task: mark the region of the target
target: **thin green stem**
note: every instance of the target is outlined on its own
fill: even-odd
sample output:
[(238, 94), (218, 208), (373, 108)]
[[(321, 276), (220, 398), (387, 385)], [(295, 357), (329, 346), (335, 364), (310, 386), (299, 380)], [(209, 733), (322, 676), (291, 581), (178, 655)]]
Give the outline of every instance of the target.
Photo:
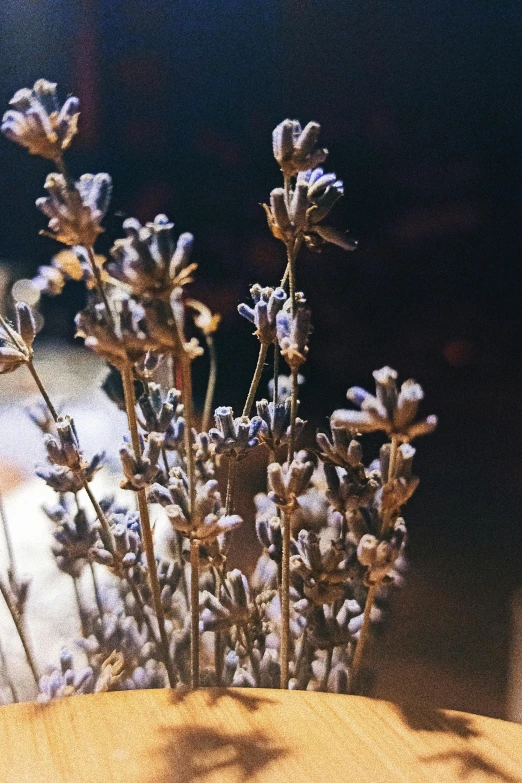
[[(146, 557), (154, 607), (158, 625), (161, 643), (163, 661), (166, 668), (170, 686), (175, 687), (176, 679), (169, 652), (169, 643), (166, 631), (164, 612), (161, 597), (161, 589), (158, 578), (156, 560), (154, 550), (152, 530), (145, 490), (143, 489), (136, 492), (140, 517), (142, 536)], [(140, 459), (142, 455), (136, 413), (136, 402), (133, 373), (131, 364), (126, 362), (121, 369), (127, 416), (133, 450), (136, 460)]]
[(249, 391), (247, 399), (244, 406), (242, 416), (249, 416), (262, 375), (268, 351), (269, 345), (270, 344), (262, 342), (260, 346), (256, 368), (254, 374)]
[(74, 181), (66, 168), (65, 163), (62, 155), (58, 155), (54, 160), (59, 171), (64, 177), (66, 181), (69, 188), (74, 188)]
[(288, 245), (287, 249), (288, 257), (288, 269), (289, 291), (289, 295), (291, 302), (291, 308), (292, 316), (294, 315), (295, 311), (296, 302), (295, 297), (295, 263), (296, 255)]
[(191, 539), (190, 544), (191, 586), (190, 584), (191, 600), (191, 680), (193, 690), (199, 688), (200, 674), (199, 633), (199, 541), (196, 539)]
[(183, 557), (182, 545), (183, 539), (183, 534), (175, 529), (173, 532), (173, 539), (175, 556), (181, 567), (181, 572), (180, 581), (187, 608), (188, 609), (190, 604), (185, 569), (185, 563)]
[(210, 423), (217, 376), (217, 358), (214, 340), (212, 335), (205, 335), (209, 353), (209, 374), (202, 419), (202, 431), (207, 432)]
[(305, 691), (311, 678), (311, 666), (309, 658), (310, 646), (307, 635), (306, 629), (305, 629), (301, 638), (295, 666), (296, 689)]
[(39, 676), (29, 643), (26, 636), (23, 622), (17, 608), (11, 599), (9, 588), (6, 586), (0, 578), (0, 590), (12, 619), (23, 647), (27, 661), (37, 688), (39, 687)]

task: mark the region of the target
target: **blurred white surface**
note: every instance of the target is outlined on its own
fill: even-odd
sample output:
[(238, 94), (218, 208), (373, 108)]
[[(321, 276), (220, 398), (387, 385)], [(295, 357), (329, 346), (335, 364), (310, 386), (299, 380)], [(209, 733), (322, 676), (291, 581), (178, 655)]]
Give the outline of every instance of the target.
[[(73, 416), (83, 449), (88, 458), (94, 451), (105, 450), (114, 466), (126, 426), (125, 416), (106, 396), (100, 387), (108, 371), (107, 366), (95, 355), (83, 349), (59, 344), (55, 345), (37, 346), (35, 354), (35, 366), (55, 406), (61, 405), (63, 412)], [(22, 367), (15, 372), (0, 377), (0, 465), (7, 462), (31, 475), (35, 464), (45, 458), (41, 436), (25, 412), (24, 407), (40, 399), (34, 380), (26, 368)]]

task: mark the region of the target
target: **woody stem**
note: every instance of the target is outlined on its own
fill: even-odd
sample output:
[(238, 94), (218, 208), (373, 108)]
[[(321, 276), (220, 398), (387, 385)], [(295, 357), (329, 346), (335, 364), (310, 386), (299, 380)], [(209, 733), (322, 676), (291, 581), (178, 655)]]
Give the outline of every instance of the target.
[(37, 687), (39, 686), (39, 675), (37, 669), (25, 632), (24, 624), (16, 606), (11, 599), (9, 588), (0, 580), (0, 590), (13, 621), (25, 652), (26, 659)]
[(247, 399), (244, 406), (242, 416), (249, 416), (261, 378), (269, 346), (269, 343), (262, 342), (260, 346), (256, 368), (254, 374), (249, 391)]
[(203, 411), (202, 424), (202, 431), (206, 432), (209, 426), (212, 410), (212, 406), (214, 395), (217, 376), (217, 359), (215, 345), (212, 335), (206, 335), (206, 340), (209, 353), (210, 366), (209, 369), (209, 375)]
[(199, 688), (200, 672), (199, 649), (199, 541), (196, 539), (191, 539), (190, 544), (190, 556), (191, 576), (190, 583), (191, 603), (191, 671), (192, 687), (194, 690)]

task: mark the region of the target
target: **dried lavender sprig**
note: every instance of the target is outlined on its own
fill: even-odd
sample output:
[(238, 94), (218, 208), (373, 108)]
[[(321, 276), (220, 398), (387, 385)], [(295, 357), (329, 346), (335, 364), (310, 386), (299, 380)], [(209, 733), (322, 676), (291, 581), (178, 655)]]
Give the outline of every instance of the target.
[[(114, 554), (114, 543), (111, 529), (104, 512), (91, 490), (88, 482), (85, 478), (82, 473), (80, 473), (85, 491), (100, 523), (102, 530), (102, 538), (104, 545), (111, 554)], [(31, 360), (27, 365), (36, 383), (54, 421), (57, 423), (59, 419), (58, 414)], [(156, 637), (150, 618), (145, 607), (145, 602), (137, 585), (130, 579), (127, 581), (134, 597), (141, 609), (144, 620), (149, 628), (152, 639)]]
[[(356, 694), (359, 684), (361, 665), (369, 637), (371, 621), (371, 614), (379, 586), (378, 582), (370, 586), (367, 596), (364, 611), (363, 622), (351, 666), (350, 673), (350, 692)], [(394, 481), (400, 440), (397, 436), (393, 436), (391, 442), (390, 457), (388, 471), (388, 484)], [(384, 533), (389, 526), (391, 519), (385, 518), (382, 523), (381, 534)]]
[[(292, 511), (283, 513), (283, 532), (281, 575), (281, 606), (282, 624), (281, 647), (281, 674), (280, 687), (288, 690), (290, 647), (290, 550)], [(295, 424), (297, 413), (298, 375), (298, 366), (291, 367), (292, 375), (292, 385), (290, 423), (290, 432), (288, 446), (288, 465), (290, 465), (293, 459), (295, 444)], [(295, 284), (295, 263), (302, 241), (302, 236), (293, 243), (287, 243), (287, 254), (292, 317), (296, 309)]]
[[(163, 661), (166, 668), (170, 686), (174, 688), (176, 684), (176, 678), (169, 652), (169, 643), (165, 626), (165, 619), (161, 595), (161, 590), (158, 578), (156, 561), (149, 513), (145, 489), (140, 489), (136, 491), (138, 503), (143, 541), (149, 573), (149, 577), (155, 611), (160, 635)], [(132, 367), (131, 363), (126, 363), (121, 368), (127, 416), (134, 454), (138, 461), (141, 457), (141, 445), (136, 414), (136, 400)]]
[(38, 689), (39, 675), (25, 631), (24, 625), (15, 605), (12, 600), (9, 588), (4, 583), (0, 577), (0, 591), (3, 597), (14, 624), (19, 637), (23, 646), (26, 658), (33, 677)]

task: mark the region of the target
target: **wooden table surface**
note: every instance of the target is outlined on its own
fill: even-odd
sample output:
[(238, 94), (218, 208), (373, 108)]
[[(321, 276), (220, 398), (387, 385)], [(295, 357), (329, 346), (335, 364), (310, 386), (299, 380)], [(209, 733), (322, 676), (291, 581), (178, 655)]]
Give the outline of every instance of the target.
[(456, 712), (406, 707), (360, 697), (312, 693), (235, 689), (231, 690), (202, 690), (181, 696), (165, 690), (113, 693), (69, 698), (49, 705), (21, 704), (0, 708), (0, 782), (7, 783), (200, 783), (256, 781), (266, 783), (444, 783), (451, 781), (522, 783), (522, 725)]

